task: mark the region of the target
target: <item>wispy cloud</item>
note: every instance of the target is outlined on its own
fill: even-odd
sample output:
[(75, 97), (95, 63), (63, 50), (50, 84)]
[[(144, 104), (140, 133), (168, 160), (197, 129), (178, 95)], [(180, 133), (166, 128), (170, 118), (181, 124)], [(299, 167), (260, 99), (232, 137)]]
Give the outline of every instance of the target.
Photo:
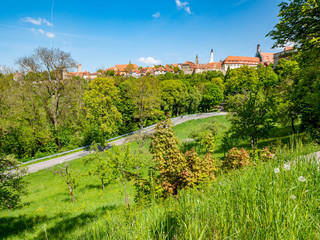
[(42, 29), (37, 29), (31, 28), (30, 30), (35, 33), (39, 33), (48, 37), (49, 38), (55, 38), (55, 34), (51, 32), (47, 32)]
[(43, 18), (40, 18), (40, 17), (37, 19), (29, 17), (27, 17), (23, 19), (24, 22), (28, 22), (36, 25), (40, 25), (44, 24), (48, 26), (52, 26), (54, 25), (47, 20)]
[(248, 1), (250, 0), (238, 0), (232, 5), (237, 6), (239, 6), (247, 2)]
[(153, 64), (158, 65), (156, 64), (161, 64), (161, 60), (157, 60), (152, 57), (146, 57), (148, 58), (141, 57), (137, 60), (139, 61), (146, 64)]
[(161, 16), (160, 13), (161, 12), (158, 12), (154, 14), (151, 16), (154, 18), (159, 18)]
[(179, 0), (175, 0), (177, 8), (180, 9), (186, 10), (184, 11), (188, 14), (191, 14), (190, 7), (188, 5), (190, 4), (187, 2), (182, 2)]

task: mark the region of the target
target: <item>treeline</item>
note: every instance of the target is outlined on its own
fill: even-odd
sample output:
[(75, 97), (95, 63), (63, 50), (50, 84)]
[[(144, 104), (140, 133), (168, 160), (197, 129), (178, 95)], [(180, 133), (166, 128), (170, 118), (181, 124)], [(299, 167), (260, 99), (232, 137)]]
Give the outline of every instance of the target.
[(211, 111), (217, 109), (223, 100), (224, 82), (224, 75), (219, 72), (211, 72), (190, 76), (181, 74), (172, 74), (168, 73), (160, 77), (148, 76), (137, 79), (103, 75), (93, 80), (87, 80), (77, 77), (69, 79), (63, 78), (63, 69), (74, 67), (76, 63), (69, 54), (57, 49), (50, 49), (40, 48), (35, 50), (34, 55), (19, 59), (18, 63), (26, 74), (20, 79), (15, 81), (13, 74), (0, 75), (0, 154), (13, 154), (20, 159), (26, 159), (63, 151), (90, 144), (94, 141), (103, 143), (106, 139), (136, 130), (164, 119), (168, 112), (173, 116), (201, 112)]
[(228, 147), (232, 148), (232, 139), (236, 137), (249, 140), (253, 149), (255, 149), (257, 141), (267, 135), (269, 130), (277, 123), (291, 126), (292, 132), (296, 132), (295, 123), (300, 122), (303, 129), (309, 130), (316, 140), (319, 136), (320, 101), (319, 86), (319, 70), (305, 67), (306, 55), (298, 51), (290, 61), (281, 60), (274, 70), (271, 65), (267, 67), (260, 65), (255, 69), (246, 66), (228, 71), (225, 76), (220, 72), (214, 71), (191, 75), (184, 75), (182, 71), (177, 74), (166, 73), (157, 77), (147, 76), (140, 78), (127, 78), (116, 76), (103, 75), (93, 80), (87, 80), (77, 77), (69, 79), (63, 78), (63, 69), (74, 67), (76, 63), (69, 54), (57, 49), (38, 48), (33, 55), (19, 59), (18, 63), (26, 73), (22, 79), (15, 81), (13, 74), (0, 75), (0, 154), (13, 154), (20, 159), (25, 159), (66, 150), (90, 144), (94, 141), (104, 143), (106, 139), (142, 128), (164, 119), (169, 112), (172, 116), (217, 110), (225, 98), (226, 109), (233, 113), (230, 118), (232, 126), (229, 132), (230, 143)]

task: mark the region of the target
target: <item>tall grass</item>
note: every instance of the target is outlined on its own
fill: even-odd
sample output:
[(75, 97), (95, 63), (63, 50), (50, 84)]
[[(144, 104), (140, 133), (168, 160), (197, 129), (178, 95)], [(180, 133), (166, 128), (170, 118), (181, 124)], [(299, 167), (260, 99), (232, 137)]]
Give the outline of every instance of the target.
[[(60, 194), (56, 194), (54, 187), (44, 198), (43, 191), (47, 191), (45, 182), (41, 184), (43, 188), (38, 190), (38, 199), (35, 195), (25, 203), (25, 208), (33, 211), (19, 209), (15, 214), (0, 212), (2, 238), (15, 239), (320, 239), (320, 178), (319, 161), (311, 155), (304, 157), (299, 157), (307, 151), (312, 152), (318, 150), (312, 145), (305, 146), (296, 145), (295, 150), (289, 149), (279, 149), (274, 160), (266, 163), (259, 162), (253, 163), (248, 167), (218, 176), (214, 182), (195, 189), (189, 189), (182, 191), (178, 197), (173, 197), (160, 202), (154, 202), (148, 205), (140, 206), (132, 204), (130, 209), (125, 208), (121, 198), (114, 199), (114, 195), (119, 193), (120, 189), (115, 186), (108, 192), (103, 193), (94, 187), (90, 189), (79, 189), (77, 202), (73, 204)], [(58, 181), (43, 174), (41, 181)], [(55, 202), (60, 202), (59, 206), (49, 206)], [(42, 202), (40, 206), (34, 201)], [(5, 225), (2, 220), (8, 220)]]

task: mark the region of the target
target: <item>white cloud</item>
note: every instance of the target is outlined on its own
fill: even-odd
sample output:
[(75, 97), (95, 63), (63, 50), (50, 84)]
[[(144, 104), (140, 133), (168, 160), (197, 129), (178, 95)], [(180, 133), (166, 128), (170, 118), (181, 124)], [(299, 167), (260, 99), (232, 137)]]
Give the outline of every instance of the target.
[(55, 34), (51, 32), (47, 32), (46, 35), (47, 37), (51, 38), (55, 38)]
[(146, 57), (148, 58), (141, 57), (137, 60), (139, 61), (146, 64), (155, 64), (153, 65), (161, 64), (161, 60), (157, 60), (152, 57)]
[(37, 33), (35, 34), (39, 33), (48, 37), (49, 38), (55, 38), (55, 34), (51, 32), (46, 32), (42, 29), (39, 29), (37, 30), (33, 28), (30, 29), (30, 30), (35, 33)]
[(191, 14), (190, 7), (188, 5), (190, 4), (187, 2), (182, 2), (179, 0), (175, 0), (177, 8), (179, 9), (183, 9), (187, 12), (185, 13)]
[(52, 26), (54, 25), (47, 20), (39, 17), (40, 18), (36, 19), (29, 17), (27, 17), (22, 20), (25, 22), (29, 22), (36, 25), (40, 25), (44, 24), (48, 26)]
[(158, 12), (154, 14), (151, 16), (154, 18), (159, 18), (160, 16), (160, 12)]

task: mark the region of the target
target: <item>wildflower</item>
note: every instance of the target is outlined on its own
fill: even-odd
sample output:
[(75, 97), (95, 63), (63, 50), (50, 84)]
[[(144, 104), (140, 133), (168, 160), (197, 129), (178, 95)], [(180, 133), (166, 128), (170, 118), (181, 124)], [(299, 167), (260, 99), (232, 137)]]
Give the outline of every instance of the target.
[(305, 182), (307, 180), (302, 176), (301, 176), (297, 179), (301, 182)]
[(280, 169), (279, 168), (275, 168), (274, 171), (276, 174), (280, 172)]
[(296, 200), (296, 196), (295, 195), (291, 195), (290, 198), (290, 199), (295, 200)]
[(287, 171), (289, 171), (291, 167), (290, 166), (289, 164), (284, 164), (284, 169)]

